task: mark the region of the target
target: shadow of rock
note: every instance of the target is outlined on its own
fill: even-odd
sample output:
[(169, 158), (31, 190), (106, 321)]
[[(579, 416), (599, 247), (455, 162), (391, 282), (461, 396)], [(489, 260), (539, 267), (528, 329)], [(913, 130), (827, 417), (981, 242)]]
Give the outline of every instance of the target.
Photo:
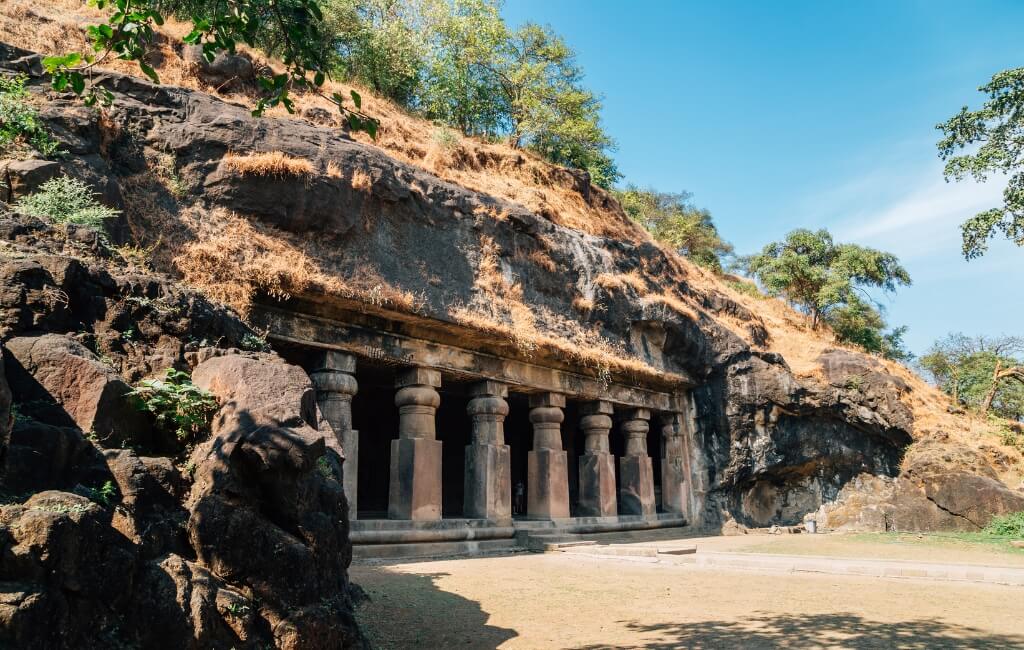
[[(651, 649), (666, 649), (689, 648), (699, 650), (725, 648), (823, 648), (929, 650), (940, 648), (1024, 648), (1024, 635), (990, 633), (980, 629), (936, 620), (911, 620), (892, 623), (868, 620), (854, 614), (837, 613), (808, 615), (753, 615), (741, 622), (729, 621), (708, 621), (654, 624), (626, 623), (626, 627), (639, 635), (658, 636), (656, 640), (638, 643), (633, 647)], [(582, 646), (580, 650), (594, 650), (614, 647), (603, 645)]]
[(362, 566), (355, 577), (370, 598), (357, 609), (356, 616), (361, 628), (377, 650), (408, 648), (442, 648), (493, 649), (518, 636), (515, 630), (488, 625), (489, 614), (477, 602), (447, 591), (437, 585), (437, 580), (448, 575), (443, 573), (411, 574), (395, 570), (387, 566)]

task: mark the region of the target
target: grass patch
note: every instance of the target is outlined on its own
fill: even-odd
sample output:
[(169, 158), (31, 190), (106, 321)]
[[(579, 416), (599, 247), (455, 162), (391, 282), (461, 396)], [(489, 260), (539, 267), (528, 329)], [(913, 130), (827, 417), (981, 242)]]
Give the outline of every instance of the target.
[(267, 152), (242, 155), (229, 153), (224, 156), (223, 161), (227, 168), (244, 175), (260, 176), (293, 177), (299, 178), (313, 176), (316, 172), (312, 163), (308, 160), (291, 157), (281, 152)]
[(0, 152), (16, 151), (29, 147), (46, 157), (51, 157), (59, 153), (59, 143), (55, 141), (39, 116), (37, 110), (28, 102), (29, 94), (25, 87), (26, 75), (19, 75), (12, 78), (0, 77)]

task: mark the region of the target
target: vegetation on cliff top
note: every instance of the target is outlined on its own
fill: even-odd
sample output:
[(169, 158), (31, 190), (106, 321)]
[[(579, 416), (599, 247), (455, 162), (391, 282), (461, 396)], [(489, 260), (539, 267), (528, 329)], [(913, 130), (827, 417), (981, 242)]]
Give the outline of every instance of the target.
[(950, 395), (955, 404), (977, 410), (983, 415), (991, 414), (1012, 420), (1024, 420), (1024, 338), (1007, 336), (993, 337), (969, 337), (961, 333), (953, 333), (933, 345), (920, 359), (919, 364), (943, 391)]
[[(945, 176), (959, 181), (968, 176), (983, 182), (990, 174), (1005, 175), (1009, 178), (1003, 193), (1003, 206), (983, 211), (962, 224), (963, 254), (968, 261), (982, 255), (988, 250), (988, 241), (999, 232), (1018, 246), (1024, 246), (1024, 68), (1014, 68), (997, 73), (978, 90), (990, 96), (980, 110), (970, 111), (966, 105), (954, 117), (936, 126), (946, 136), (938, 142), (939, 156), (946, 161)], [(954, 154), (965, 149), (971, 153)]]

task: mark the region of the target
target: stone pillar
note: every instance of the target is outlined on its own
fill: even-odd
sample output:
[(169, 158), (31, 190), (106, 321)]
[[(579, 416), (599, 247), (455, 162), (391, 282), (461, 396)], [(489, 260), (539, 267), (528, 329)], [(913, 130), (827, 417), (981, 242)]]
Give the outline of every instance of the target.
[(441, 377), (439, 371), (423, 368), (412, 368), (399, 373), (396, 382), (395, 404), (399, 409), (399, 437), (391, 442), (389, 506), (389, 519), (436, 520), (441, 519), (442, 461), (442, 443), (436, 439), (435, 414), (441, 400), (436, 388), (440, 387)]
[(614, 459), (609, 449), (609, 435), (612, 424), (611, 416), (613, 412), (612, 404), (605, 401), (595, 401), (583, 405), (581, 427), (585, 435), (585, 449), (579, 460), (579, 512), (581, 516), (612, 517), (617, 515), (616, 491)]
[(664, 413), (660, 415), (662, 439), (661, 476), (663, 510), (667, 512), (685, 515), (689, 521), (690, 488), (687, 476), (686, 442), (684, 437), (685, 431), (682, 413)]
[(534, 427), (533, 450), (528, 453), (528, 494), (527, 513), (530, 518), (539, 519), (567, 518), (570, 514), (569, 506), (567, 454), (562, 447), (560, 425), (564, 417), (565, 396), (557, 393), (538, 393), (530, 396), (530, 420)]
[(350, 520), (355, 520), (357, 516), (358, 454), (358, 432), (352, 428), (352, 398), (357, 393), (358, 385), (354, 375), (356, 367), (356, 358), (352, 355), (337, 351), (324, 351), (317, 355), (310, 377), (316, 389), (317, 401), (321, 418), (319, 429), (323, 431), (331, 430), (334, 439), (328, 438), (328, 446), (336, 449), (344, 459), (343, 472), (343, 488), (347, 500)]
[(620, 474), (620, 486), (619, 503), (621, 513), (625, 515), (653, 515), (656, 511), (652, 461), (648, 455), (646, 439), (649, 427), (650, 412), (646, 409), (630, 409), (621, 425), (622, 432), (625, 438), (625, 454), (619, 460)]
[(470, 387), (470, 395), (474, 397), (468, 402), (467, 411), (472, 420), (472, 441), (465, 449), (464, 517), (476, 518), (507, 522), (511, 520), (510, 447), (504, 443), (504, 421), (509, 411), (506, 385), (492, 381), (482, 381)]

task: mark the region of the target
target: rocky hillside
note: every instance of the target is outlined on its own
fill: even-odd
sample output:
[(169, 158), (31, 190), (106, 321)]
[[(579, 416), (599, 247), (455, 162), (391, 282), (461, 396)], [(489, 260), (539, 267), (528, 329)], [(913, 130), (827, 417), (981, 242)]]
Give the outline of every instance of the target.
[[(307, 377), (272, 353), (240, 351), (262, 346), (250, 325), (268, 304), (326, 316), (356, 309), (488, 351), (644, 385), (672, 385), (682, 375), (694, 381), (704, 498), (705, 526), (794, 524), (813, 511), (831, 527), (914, 530), (981, 527), (995, 513), (1024, 510), (1020, 453), (985, 432), (985, 424), (948, 412), (945, 398), (903, 368), (837, 345), (779, 302), (745, 295), (657, 244), (582, 174), (552, 167), (522, 153), (469, 140), (426, 146), (433, 128), (370, 98), (384, 125), (379, 143), (344, 133), (311, 97), (297, 116), (252, 118), (246, 103), (248, 59), (221, 59), (210, 66), (165, 43), (160, 74), (191, 87), (159, 86), (110, 70), (99, 81), (116, 95), (113, 108), (99, 113), (49, 89), (33, 52), (48, 28), (63, 34), (54, 49), (76, 38), (80, 15), (57, 17), (56, 5), (9, 0), (0, 10), (6, 45), (0, 45), (0, 71), (28, 73), (33, 104), (68, 154), (53, 160), (8, 160), (0, 163), (5, 188), (0, 229), (0, 329), (8, 389), (0, 388), (6, 506), (0, 512), (0, 639), (25, 646), (40, 629), (52, 635), (38, 646), (330, 647), (359, 645), (345, 572), (350, 556), (339, 455), (323, 442)], [(182, 371), (217, 397), (219, 409), (210, 438), (186, 445), (124, 397), (131, 385), (169, 369)], [(56, 227), (15, 212), (15, 203), (60, 173), (87, 181), (121, 216), (102, 233), (83, 227)], [(195, 89), (208, 84), (234, 94), (221, 97)]]

